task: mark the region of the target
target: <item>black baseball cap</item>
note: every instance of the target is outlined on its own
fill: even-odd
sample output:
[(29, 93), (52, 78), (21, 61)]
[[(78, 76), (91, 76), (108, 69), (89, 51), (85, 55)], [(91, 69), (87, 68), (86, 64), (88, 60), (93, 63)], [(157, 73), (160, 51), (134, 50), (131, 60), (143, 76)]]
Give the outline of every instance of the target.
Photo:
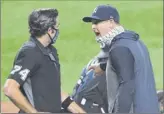
[(112, 19), (116, 22), (119, 23), (119, 14), (116, 8), (113, 7), (109, 5), (100, 5), (96, 7), (93, 12), (91, 16), (85, 17), (83, 19), (84, 22), (92, 22), (93, 19), (98, 20), (102, 20), (103, 21)]

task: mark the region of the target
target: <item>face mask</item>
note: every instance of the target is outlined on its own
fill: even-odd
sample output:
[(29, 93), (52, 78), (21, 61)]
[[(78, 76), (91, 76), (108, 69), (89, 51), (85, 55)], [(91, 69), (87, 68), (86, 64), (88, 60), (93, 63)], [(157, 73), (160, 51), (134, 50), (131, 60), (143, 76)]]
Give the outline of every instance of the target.
[(112, 40), (113, 40), (113, 38), (119, 34), (120, 34), (125, 31), (123, 27), (121, 26), (117, 26), (119, 27), (114, 28), (112, 31), (101, 37), (96, 37), (96, 40), (99, 44), (100, 42), (100, 48), (105, 48), (105, 47), (110, 45)]
[(56, 30), (56, 33), (54, 37), (52, 37), (47, 33), (48, 34), (51, 41), (50, 45), (51, 44), (54, 44), (56, 41), (59, 35), (59, 29), (53, 29)]
[(54, 37), (52, 38), (51, 42), (53, 45), (56, 41), (59, 35), (59, 29), (55, 29), (56, 31), (56, 33)]

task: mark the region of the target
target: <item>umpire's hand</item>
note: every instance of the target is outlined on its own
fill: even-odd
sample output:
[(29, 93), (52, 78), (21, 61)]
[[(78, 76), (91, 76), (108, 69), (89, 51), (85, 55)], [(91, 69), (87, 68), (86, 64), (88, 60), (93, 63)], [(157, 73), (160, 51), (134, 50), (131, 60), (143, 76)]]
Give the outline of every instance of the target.
[[(102, 74), (105, 72), (100, 68), (100, 63), (95, 63), (97, 64), (91, 64), (93, 65), (89, 66), (88, 70), (94, 70), (95, 74)], [(94, 75), (96, 76), (98, 75)]]

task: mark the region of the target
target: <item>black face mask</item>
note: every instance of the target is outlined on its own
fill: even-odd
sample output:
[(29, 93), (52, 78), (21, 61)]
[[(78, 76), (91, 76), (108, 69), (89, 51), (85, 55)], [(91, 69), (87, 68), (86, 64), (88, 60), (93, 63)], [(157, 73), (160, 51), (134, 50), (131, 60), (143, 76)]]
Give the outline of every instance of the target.
[(47, 33), (51, 41), (50, 45), (51, 44), (54, 44), (56, 41), (59, 35), (59, 29), (55, 29), (54, 27), (54, 30), (56, 30), (56, 33), (54, 37), (52, 37)]

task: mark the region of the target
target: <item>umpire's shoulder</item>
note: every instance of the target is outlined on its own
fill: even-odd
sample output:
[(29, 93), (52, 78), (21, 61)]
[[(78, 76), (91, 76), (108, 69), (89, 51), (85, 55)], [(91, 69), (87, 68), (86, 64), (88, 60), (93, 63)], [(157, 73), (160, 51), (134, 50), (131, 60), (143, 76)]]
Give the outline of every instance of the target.
[(26, 41), (28, 42), (25, 42), (22, 46), (19, 51), (21, 54), (21, 52), (29, 54), (36, 55), (37, 54), (36, 51), (36, 44), (35, 43), (31, 41)]
[(55, 47), (51, 45), (50, 48), (52, 49), (53, 53), (56, 53), (54, 54), (58, 55), (58, 51), (57, 51), (56, 47)]

